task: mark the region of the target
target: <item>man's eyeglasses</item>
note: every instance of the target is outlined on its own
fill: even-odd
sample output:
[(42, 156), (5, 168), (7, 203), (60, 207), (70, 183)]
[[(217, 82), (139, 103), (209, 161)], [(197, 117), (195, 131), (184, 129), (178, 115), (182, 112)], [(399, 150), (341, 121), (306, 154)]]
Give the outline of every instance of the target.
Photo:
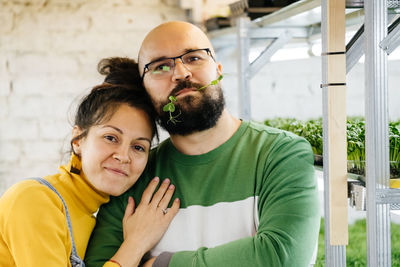
[(211, 58), (215, 61), (214, 57), (213, 57), (209, 48), (205, 48), (203, 49), (199, 49), (191, 50), (179, 56), (175, 57), (165, 58), (156, 60), (149, 63), (144, 66), (144, 72), (143, 70), (142, 81), (146, 72), (153, 79), (163, 79), (169, 77), (173, 74), (175, 66), (175, 62), (178, 57), (189, 71), (194, 71), (204, 66), (207, 61)]

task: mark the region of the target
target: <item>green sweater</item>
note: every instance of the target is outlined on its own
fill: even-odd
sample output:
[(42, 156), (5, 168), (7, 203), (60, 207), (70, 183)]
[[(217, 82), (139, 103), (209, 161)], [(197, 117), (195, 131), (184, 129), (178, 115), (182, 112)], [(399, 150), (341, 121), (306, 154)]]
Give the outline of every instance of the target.
[(304, 139), (290, 133), (251, 122), (243, 122), (235, 134), (226, 142), (217, 148), (205, 154), (192, 156), (185, 155), (176, 150), (169, 139), (152, 150), (146, 170), (135, 186), (119, 197), (111, 199), (109, 203), (102, 206), (98, 214), (96, 226), (91, 238), (85, 260), (88, 266), (100, 266), (116, 252), (123, 240), (122, 221), (128, 196), (133, 196), (138, 204), (142, 193), (152, 177), (169, 178), (176, 187), (175, 197), (181, 198), (180, 210), (162, 239), (148, 255), (155, 256), (165, 251), (174, 252), (168, 266), (274, 266), (308, 266), (317, 242), (320, 220), (318, 191), (314, 174), (312, 150), (308, 142)]

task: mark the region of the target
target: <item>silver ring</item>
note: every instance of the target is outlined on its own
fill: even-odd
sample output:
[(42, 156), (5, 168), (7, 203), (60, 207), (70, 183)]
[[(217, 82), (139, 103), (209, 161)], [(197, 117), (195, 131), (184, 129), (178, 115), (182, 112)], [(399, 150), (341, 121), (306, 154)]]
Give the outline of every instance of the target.
[(168, 210), (166, 209), (162, 209), (162, 211), (164, 215), (167, 214)]

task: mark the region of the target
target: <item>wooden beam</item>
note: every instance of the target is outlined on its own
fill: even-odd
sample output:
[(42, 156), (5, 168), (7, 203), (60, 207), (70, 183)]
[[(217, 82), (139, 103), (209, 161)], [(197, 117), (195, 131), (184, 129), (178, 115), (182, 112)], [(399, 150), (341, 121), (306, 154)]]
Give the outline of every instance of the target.
[(323, 159), (329, 161), (329, 174), (330, 226), (330, 245), (348, 245), (348, 221), (347, 176), (347, 151), (346, 118), (346, 77), (345, 32), (346, 21), (345, 20), (345, 0), (326, 0), (328, 8), (327, 13), (327, 50), (323, 56), (327, 57), (326, 64), (327, 75), (328, 113), (328, 142), (329, 150), (328, 159)]

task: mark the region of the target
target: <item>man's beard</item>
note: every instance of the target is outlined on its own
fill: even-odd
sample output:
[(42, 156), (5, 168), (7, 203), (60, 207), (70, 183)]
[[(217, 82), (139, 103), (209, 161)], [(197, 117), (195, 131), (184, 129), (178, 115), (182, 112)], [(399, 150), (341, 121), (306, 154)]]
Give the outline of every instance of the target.
[[(175, 118), (175, 122), (170, 120), (170, 113), (163, 110), (164, 105), (168, 104), (168, 101), (162, 102), (158, 111), (158, 122), (162, 128), (164, 128), (170, 135), (180, 135), (185, 136), (197, 132), (209, 129), (215, 126), (222, 113), (225, 106), (225, 102), (220, 83), (216, 85), (210, 86), (199, 91), (202, 95), (199, 97), (195, 97), (192, 95), (188, 95), (181, 98), (182, 103), (174, 102), (175, 110), (171, 115)], [(189, 81), (183, 81), (178, 84), (171, 93), (174, 97), (176, 93), (185, 88), (200, 88), (201, 84), (192, 83)], [(208, 90), (216, 90), (212, 93), (218, 94), (213, 98)]]

